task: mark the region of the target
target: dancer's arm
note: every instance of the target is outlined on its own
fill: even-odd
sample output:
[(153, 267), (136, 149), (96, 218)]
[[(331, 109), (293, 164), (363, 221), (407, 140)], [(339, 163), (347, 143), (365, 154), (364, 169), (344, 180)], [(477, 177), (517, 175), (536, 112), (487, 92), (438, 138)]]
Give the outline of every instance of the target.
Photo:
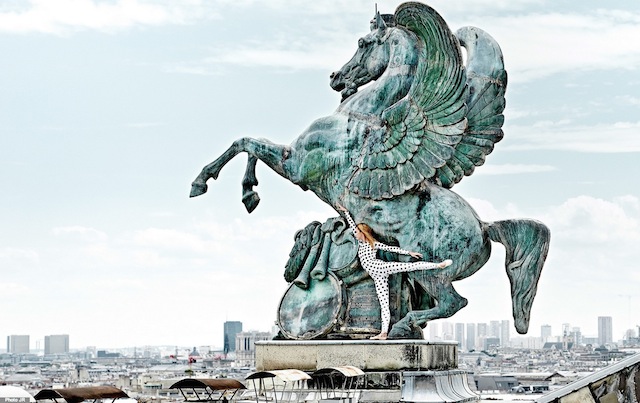
[(346, 219), (354, 234), (355, 235), (357, 227), (351, 216), (349, 212), (345, 207), (338, 203), (337, 202), (336, 206), (339, 211), (343, 212)]
[(408, 251), (395, 246), (388, 245), (380, 242), (376, 242), (375, 246), (378, 250), (379, 249), (391, 252), (407, 255), (409, 255), (415, 258), (421, 258), (423, 254), (416, 252)]

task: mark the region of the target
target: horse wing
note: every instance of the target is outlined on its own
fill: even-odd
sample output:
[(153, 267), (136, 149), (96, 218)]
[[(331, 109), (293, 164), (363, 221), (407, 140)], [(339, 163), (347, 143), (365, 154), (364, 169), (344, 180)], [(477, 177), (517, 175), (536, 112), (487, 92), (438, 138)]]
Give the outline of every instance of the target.
[(467, 85), (469, 90), (466, 102), (468, 110), (467, 114), (468, 126), (464, 135), (456, 147), (452, 158), (448, 159), (445, 165), (437, 169), (436, 177), (442, 187), (450, 188), (465, 176), (471, 175), (474, 171), (475, 167), (483, 164), (486, 156), (492, 152), (495, 144), (503, 138), (503, 132), (501, 128), (504, 122), (504, 117), (502, 113), (505, 107), (505, 93), (507, 81), (507, 76), (504, 66), (502, 53), (498, 44), (491, 36), (478, 28), (472, 27), (465, 27), (457, 30), (456, 35), (460, 42), (467, 50)]
[(397, 26), (415, 33), (418, 42), (419, 60), (413, 86), (404, 98), (383, 112), (381, 127), (365, 133), (365, 139), (360, 156), (353, 160), (354, 169), (348, 184), (350, 191), (362, 197), (378, 200), (393, 198), (413, 188), (424, 181), (437, 179), (437, 169), (442, 167), (453, 157), (467, 127), (467, 108), (465, 102), (467, 98), (466, 78), (458, 41), (440, 15), (430, 7), (423, 4), (410, 2), (402, 4), (396, 11), (395, 16)]

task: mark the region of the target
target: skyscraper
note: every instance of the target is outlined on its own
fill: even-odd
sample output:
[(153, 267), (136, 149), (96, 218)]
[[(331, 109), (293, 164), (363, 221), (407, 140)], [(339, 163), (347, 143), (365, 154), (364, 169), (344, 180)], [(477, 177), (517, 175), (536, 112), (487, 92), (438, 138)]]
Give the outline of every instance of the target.
[(441, 323), (442, 327), (442, 339), (445, 340), (453, 340), (454, 338), (454, 326), (452, 323), (448, 322), (443, 322)]
[(598, 317), (598, 343), (601, 345), (608, 344), (613, 342), (612, 331), (612, 317), (608, 316), (604, 316), (602, 317)]
[(474, 323), (467, 323), (466, 326), (466, 350), (469, 351), (475, 350), (476, 346), (476, 324)]
[(231, 351), (236, 351), (236, 337), (238, 333), (242, 332), (243, 327), (242, 326), (242, 322), (238, 321), (225, 321), (224, 324), (224, 352), (227, 353)]
[(60, 335), (53, 335), (45, 336), (45, 355), (56, 354), (64, 354), (69, 352), (69, 335), (65, 334)]
[(29, 350), (30, 344), (30, 335), (11, 335), (7, 337), (7, 352), (14, 354), (27, 354), (31, 351)]
[(464, 335), (465, 331), (465, 325), (462, 323), (455, 323), (455, 339), (458, 343), (459, 348), (463, 348), (465, 345), (465, 339)]
[(488, 334), (487, 336), (491, 337), (500, 338), (501, 336), (501, 325), (500, 321), (490, 321), (488, 330)]
[(500, 330), (500, 334), (501, 346), (506, 347), (510, 346), (510, 332), (511, 328), (509, 320), (502, 320), (501, 323)]
[(439, 332), (438, 323), (436, 322), (429, 322), (427, 327), (429, 330), (429, 338), (431, 341), (440, 340), (441, 338), (439, 335), (438, 330)]
[(550, 341), (552, 330), (550, 325), (542, 325), (541, 328), (541, 335), (542, 343), (546, 343), (546, 342)]
[(488, 328), (489, 330), (489, 328), (487, 323), (477, 323), (476, 331), (477, 335), (477, 340), (476, 344), (479, 349), (484, 349), (485, 341), (489, 334)]

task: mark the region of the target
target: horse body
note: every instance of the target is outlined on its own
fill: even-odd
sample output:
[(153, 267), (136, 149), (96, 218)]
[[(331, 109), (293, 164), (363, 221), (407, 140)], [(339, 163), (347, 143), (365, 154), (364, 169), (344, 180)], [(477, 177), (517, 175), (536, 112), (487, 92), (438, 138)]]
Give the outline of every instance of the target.
[[(523, 268), (527, 275), (512, 277), (512, 295), (515, 289), (521, 291), (523, 281), (534, 288), (522, 302), (514, 295), (514, 315), (518, 332), (526, 332), (531, 304), (548, 245), (548, 229), (530, 220), (518, 222), (518, 225), (482, 222), (469, 204), (457, 194), (438, 184), (439, 180), (423, 180), (407, 184), (403, 177), (389, 176), (378, 181), (373, 175), (370, 181), (358, 177), (358, 164), (366, 167), (364, 148), (378, 147), (374, 142), (394, 142), (388, 135), (397, 105), (416, 102), (408, 98), (417, 83), (417, 75), (426, 62), (420, 60), (426, 46), (413, 31), (402, 26), (386, 27), (379, 14), (374, 29), (358, 41), (357, 53), (343, 68), (331, 75), (331, 87), (342, 93), (342, 102), (334, 114), (317, 120), (288, 146), (275, 144), (263, 139), (243, 138), (235, 141), (231, 147), (217, 159), (205, 167), (193, 183), (191, 197), (206, 192), (208, 179), (217, 177), (223, 166), (240, 152), (247, 152), (249, 159), (243, 183), (244, 194), (243, 201), (250, 213), (260, 200), (252, 189), (256, 185), (255, 164), (259, 159), (280, 175), (304, 189), (313, 191), (319, 198), (333, 207), (339, 202), (346, 206), (357, 222), (366, 222), (385, 242), (422, 253), (429, 262), (453, 258), (454, 264), (443, 270), (414, 272), (407, 274), (437, 303), (412, 311), (392, 328), (389, 337), (401, 337), (412, 332), (412, 327), (424, 327), (427, 321), (452, 315), (468, 303), (455, 290), (450, 282), (470, 276), (485, 264), (491, 252), (491, 240), (502, 242), (512, 253), (507, 255), (507, 267)], [(461, 141), (454, 131), (467, 124), (466, 118), (458, 116), (457, 121), (433, 130), (438, 133), (453, 134), (448, 141)], [(443, 104), (432, 109), (439, 111), (446, 110), (455, 117), (460, 107), (446, 101), (446, 96), (455, 97), (454, 91), (445, 90), (436, 101)], [(374, 169), (399, 169), (404, 157), (400, 155), (395, 160), (388, 156), (380, 162), (367, 162)], [(415, 3), (406, 3), (422, 12), (436, 13), (432, 17), (438, 23), (439, 15), (426, 6)], [(362, 192), (363, 186), (379, 187), (380, 198)], [(458, 49), (454, 49), (452, 59), (454, 64), (462, 61)], [(530, 254), (539, 252), (540, 256), (532, 262)], [(402, 125), (411, 126), (412, 120), (407, 117)], [(434, 155), (431, 160), (438, 161), (446, 157)], [(546, 233), (546, 241), (535, 243), (531, 239), (543, 239)], [(483, 32), (471, 31), (477, 39)], [(485, 147), (485, 140), (474, 140)], [(408, 149), (414, 142), (400, 146)], [(416, 175), (405, 168), (408, 176)], [(477, 53), (474, 47), (468, 55)], [(519, 243), (529, 247), (520, 248)]]

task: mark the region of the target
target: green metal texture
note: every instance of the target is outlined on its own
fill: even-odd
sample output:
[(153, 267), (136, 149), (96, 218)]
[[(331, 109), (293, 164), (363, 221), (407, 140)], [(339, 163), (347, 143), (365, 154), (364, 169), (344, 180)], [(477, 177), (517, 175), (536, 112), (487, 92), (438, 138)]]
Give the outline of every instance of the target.
[[(548, 228), (537, 221), (522, 219), (493, 223), (481, 221), (470, 205), (450, 188), (480, 167), (502, 137), (507, 77), (499, 45), (486, 32), (474, 27), (464, 27), (454, 34), (436, 11), (420, 2), (402, 3), (393, 15), (376, 15), (369, 33), (359, 39), (354, 57), (332, 75), (330, 85), (343, 96), (335, 113), (318, 119), (289, 145), (279, 145), (263, 139), (240, 138), (218, 158), (206, 166), (192, 184), (191, 197), (206, 193), (208, 179), (216, 179), (223, 166), (241, 152), (250, 155), (242, 185), (246, 210), (253, 211), (260, 200), (256, 192), (255, 164), (260, 160), (284, 178), (311, 192), (334, 208), (338, 202), (350, 211), (355, 221), (368, 224), (382, 242), (422, 253), (425, 261), (453, 260), (454, 264), (442, 270), (418, 271), (390, 277), (392, 325), (389, 338), (422, 338), (422, 329), (429, 321), (452, 316), (468, 303), (453, 287), (452, 282), (471, 276), (485, 264), (491, 252), (491, 241), (501, 242), (507, 249), (506, 269), (511, 283), (514, 321), (518, 332), (527, 333), (532, 304), (551, 239)], [(285, 272), (285, 280), (293, 284), (282, 302), (278, 318), (285, 338), (362, 338), (374, 333), (379, 325), (379, 308), (369, 276), (360, 267), (355, 254), (356, 242), (340, 217), (321, 223), (315, 222), (298, 232)], [(340, 295), (342, 308), (300, 310), (300, 299), (330, 302), (329, 293)], [(461, 46), (467, 50), (467, 60), (463, 63)], [(340, 289), (327, 286), (335, 278)]]

